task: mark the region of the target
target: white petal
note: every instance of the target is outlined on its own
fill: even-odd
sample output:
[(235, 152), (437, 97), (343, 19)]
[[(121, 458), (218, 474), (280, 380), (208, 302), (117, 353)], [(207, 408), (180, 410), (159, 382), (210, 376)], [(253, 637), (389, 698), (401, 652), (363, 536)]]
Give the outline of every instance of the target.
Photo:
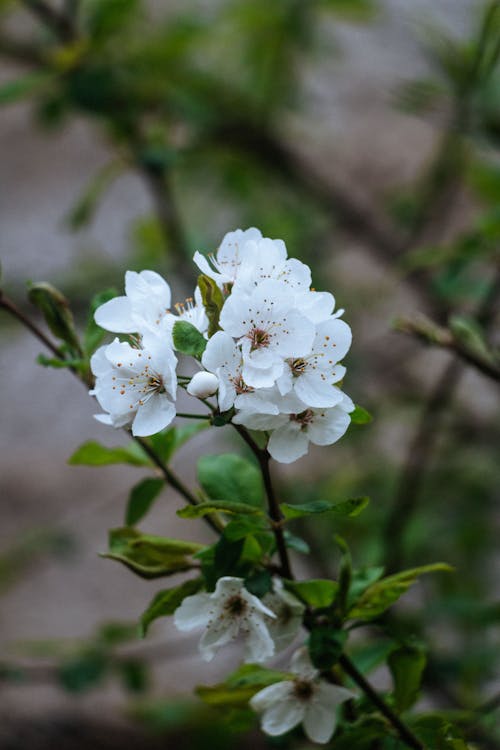
[(322, 376), (323, 373), (317, 370), (307, 371), (295, 379), (294, 388), (295, 392), (300, 399), (310, 407), (319, 408), (327, 408), (335, 406), (343, 400), (343, 395), (341, 391), (334, 386), (333, 382), (326, 381)]
[(276, 429), (287, 423), (290, 418), (286, 415), (258, 414), (248, 411), (240, 411), (233, 417), (232, 421), (236, 424), (241, 424), (251, 429), (264, 431)]
[(304, 730), (307, 736), (314, 742), (323, 744), (329, 741), (333, 734), (336, 723), (336, 715), (334, 706), (327, 707), (314, 699), (306, 705), (303, 723)]
[(215, 614), (214, 618), (208, 626), (199, 642), (199, 650), (204, 661), (211, 661), (219, 648), (236, 639), (239, 629), (239, 621), (231, 617), (227, 617), (220, 621)]
[(262, 729), (265, 733), (271, 736), (278, 736), (287, 732), (299, 724), (300, 724), (304, 716), (304, 705), (295, 699), (287, 699), (272, 706), (264, 712), (261, 723)]
[(223, 331), (218, 331), (209, 340), (202, 356), (202, 364), (210, 372), (215, 373), (222, 366), (228, 367), (231, 371), (235, 368), (236, 364), (241, 358), (241, 352), (236, 346), (232, 337)]
[(282, 463), (290, 463), (305, 455), (308, 451), (309, 439), (306, 433), (300, 429), (300, 426), (290, 422), (279, 428), (273, 432), (269, 441), (268, 448), (269, 452), (274, 459)]
[(257, 712), (262, 712), (270, 707), (275, 703), (281, 702), (292, 695), (293, 687), (293, 681), (282, 681), (270, 685), (264, 688), (254, 695), (249, 702), (252, 709)]
[[(274, 642), (264, 621), (261, 615), (255, 615), (251, 614), (249, 618), (250, 631), (247, 637), (245, 653), (245, 662), (250, 663), (254, 662), (259, 663), (263, 662), (272, 657), (275, 651)], [(274, 618), (274, 613), (270, 613), (272, 614)]]
[(178, 630), (185, 632), (204, 627), (210, 618), (213, 607), (211, 596), (207, 593), (200, 593), (185, 598), (180, 606), (175, 610), (174, 617), (174, 623)]
[(315, 444), (320, 446), (333, 444), (344, 435), (351, 421), (349, 416), (344, 410), (339, 407), (335, 407), (326, 410), (314, 418), (314, 422), (309, 425), (308, 431), (309, 439)]
[(155, 434), (163, 429), (171, 423), (175, 417), (176, 412), (174, 404), (168, 398), (165, 394), (154, 394), (139, 408), (132, 424), (132, 434), (135, 436), (147, 436)]
[(120, 333), (133, 333), (137, 331), (137, 324), (132, 313), (132, 305), (130, 300), (125, 296), (120, 296), (112, 299), (97, 308), (94, 315), (95, 322), (101, 327), (108, 331)]
[(291, 671), (295, 674), (299, 675), (304, 678), (311, 680), (315, 679), (319, 673), (312, 664), (310, 659), (308, 650), (305, 646), (294, 652), (291, 662)]
[(315, 339), (313, 347), (314, 352), (319, 352), (324, 354), (325, 360), (332, 360), (332, 364), (340, 361), (344, 358), (350, 347), (352, 342), (352, 332), (350, 327), (345, 321), (331, 317), (330, 319), (321, 323), (317, 326)]

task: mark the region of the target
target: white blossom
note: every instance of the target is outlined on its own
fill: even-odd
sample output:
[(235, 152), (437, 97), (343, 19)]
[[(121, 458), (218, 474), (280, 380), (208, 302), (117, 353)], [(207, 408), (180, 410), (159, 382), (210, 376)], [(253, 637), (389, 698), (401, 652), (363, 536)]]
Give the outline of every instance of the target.
[(157, 433), (173, 421), (176, 413), (174, 402), (177, 384), (175, 371), (177, 360), (171, 348), (159, 338), (151, 335), (143, 337), (143, 348), (134, 348), (128, 343), (115, 339), (111, 344), (98, 348), (91, 360), (91, 369), (96, 378), (95, 387), (91, 392), (107, 414), (95, 416), (99, 421), (118, 427), (131, 425), (133, 436), (147, 436)]
[(351, 329), (344, 321), (335, 318), (331, 318), (317, 325), (316, 333), (311, 352), (303, 357), (290, 358), (286, 360), (284, 372), (277, 382), (278, 388), (283, 395), (292, 391), (308, 406), (318, 408), (333, 407), (342, 401), (344, 395), (334, 384), (344, 377), (346, 369), (337, 363), (343, 359), (350, 346), (352, 338)]
[(292, 394), (277, 400), (281, 412), (277, 415), (262, 414), (246, 411), (239, 412), (232, 418), (234, 423), (241, 424), (250, 429), (271, 431), (268, 447), (269, 454), (280, 463), (290, 463), (307, 454), (310, 442), (319, 446), (331, 445), (344, 435), (350, 423), (349, 412), (354, 409), (354, 405), (349, 397), (342, 393), (342, 399), (335, 407), (318, 409), (309, 407)]
[(305, 291), (309, 289), (311, 282), (311, 271), (307, 265), (296, 259), (287, 259), (287, 252), (284, 242), (280, 240), (272, 240), (267, 238), (247, 242), (244, 256), (241, 261), (233, 292), (243, 288), (250, 289), (265, 280), (274, 279), (286, 284), (288, 290)]
[(222, 288), (226, 285), (232, 285), (236, 280), (241, 263), (246, 251), (246, 246), (249, 241), (262, 239), (261, 231), (253, 227), (246, 230), (237, 229), (225, 235), (216, 253), (208, 256), (209, 260), (197, 251), (192, 259), (203, 273), (213, 279)]
[(242, 376), (246, 384), (255, 388), (263, 388), (272, 387), (283, 371), (285, 358), (305, 356), (309, 353), (315, 334), (314, 324), (293, 307), (293, 296), (283, 282), (272, 280), (265, 280), (249, 293), (232, 293), (221, 310), (220, 321), (221, 328), (240, 342), (243, 358)]
[(219, 382), (217, 376), (208, 372), (201, 371), (196, 373), (190, 381), (186, 388), (188, 393), (193, 396), (203, 399), (215, 394), (219, 386)]
[(289, 646), (295, 639), (300, 629), (305, 608), (303, 604), (292, 594), (284, 588), (281, 579), (274, 577), (272, 590), (263, 597), (263, 603), (276, 615), (276, 619), (271, 619), (267, 623), (270, 634), (274, 642), (276, 652), (280, 652)]
[(200, 628), (206, 629), (199, 643), (199, 649), (203, 659), (209, 661), (214, 657), (219, 648), (235, 640), (241, 632), (245, 639), (245, 662), (263, 662), (274, 654), (274, 645), (267, 626), (268, 618), (275, 619), (274, 613), (262, 603), (263, 602), (245, 589), (243, 579), (227, 576), (219, 579), (214, 592), (197, 594), (185, 598), (174, 614), (174, 623), (180, 631), (189, 631)]
[(138, 273), (128, 270), (125, 275), (125, 296), (120, 296), (112, 299), (97, 308), (94, 318), (97, 324), (106, 330), (117, 333), (141, 333), (149, 331), (156, 332), (163, 330), (165, 319), (170, 313), (171, 293), (168, 283), (157, 273), (149, 270), (145, 270)]
[(301, 723), (307, 736), (311, 741), (322, 744), (328, 742), (333, 735), (336, 725), (336, 710), (339, 705), (356, 696), (353, 692), (343, 687), (331, 684), (321, 679), (317, 670), (312, 666), (306, 648), (297, 650), (292, 659), (291, 671), (297, 676), (293, 679), (275, 683), (256, 693), (250, 701), (251, 707), (261, 715), (261, 725), (264, 732), (271, 736), (279, 736), (289, 731)]

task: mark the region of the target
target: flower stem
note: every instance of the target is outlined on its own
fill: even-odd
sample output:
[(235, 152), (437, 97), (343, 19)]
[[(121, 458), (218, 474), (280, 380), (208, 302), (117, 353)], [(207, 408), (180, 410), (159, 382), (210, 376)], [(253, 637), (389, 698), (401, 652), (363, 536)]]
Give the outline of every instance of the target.
[(207, 414), (193, 414), (177, 412), (176, 416), (179, 417), (189, 419), (207, 420), (211, 419), (211, 415)]

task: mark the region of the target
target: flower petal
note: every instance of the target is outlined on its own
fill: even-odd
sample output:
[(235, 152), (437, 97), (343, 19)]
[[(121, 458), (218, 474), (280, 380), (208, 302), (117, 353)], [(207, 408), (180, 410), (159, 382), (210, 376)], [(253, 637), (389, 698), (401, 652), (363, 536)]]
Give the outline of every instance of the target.
[(133, 317), (131, 300), (124, 296), (120, 296), (112, 299), (97, 308), (94, 315), (95, 322), (101, 327), (109, 331), (119, 333), (133, 333), (137, 331), (137, 323)]
[(293, 681), (282, 681), (270, 685), (264, 688), (254, 695), (249, 702), (252, 709), (257, 712), (262, 712), (271, 707), (274, 703), (281, 702), (292, 695), (293, 687)]
[(336, 717), (335, 706), (327, 706), (313, 699), (306, 707), (303, 722), (304, 730), (309, 739), (318, 743), (323, 744), (329, 741), (333, 734), (336, 723)]
[(184, 598), (181, 605), (175, 610), (174, 617), (174, 623), (178, 630), (185, 632), (204, 627), (210, 618), (213, 610), (213, 603), (210, 594), (206, 593), (201, 593)]
[(282, 463), (290, 463), (305, 455), (308, 451), (309, 439), (306, 433), (300, 429), (300, 426), (295, 423), (289, 422), (273, 432), (269, 441), (268, 448), (269, 452), (274, 459)]
[(165, 394), (154, 394), (138, 408), (137, 413), (132, 424), (132, 434), (135, 436), (147, 436), (155, 434), (169, 425), (175, 417), (176, 413), (175, 407)]
[(261, 725), (264, 732), (271, 736), (279, 736), (289, 731), (303, 721), (305, 711), (304, 705), (295, 699), (285, 699), (268, 708), (264, 713), (261, 721)]

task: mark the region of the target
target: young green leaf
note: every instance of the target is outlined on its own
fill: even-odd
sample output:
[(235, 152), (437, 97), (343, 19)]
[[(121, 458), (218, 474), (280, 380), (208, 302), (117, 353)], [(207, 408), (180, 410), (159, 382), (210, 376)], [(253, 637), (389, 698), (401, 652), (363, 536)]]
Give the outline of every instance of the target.
[(120, 562), (143, 578), (155, 578), (194, 568), (192, 555), (201, 550), (204, 546), (196, 543), (143, 534), (132, 528), (124, 527), (111, 530), (109, 534), (109, 552), (100, 556)]
[(209, 338), (220, 329), (219, 322), (220, 312), (224, 303), (224, 300), (221, 292), (215, 281), (206, 275), (200, 275), (198, 278), (198, 287), (200, 290), (204, 307), (209, 323), (208, 334)]
[(286, 588), (296, 595), (302, 602), (309, 606), (317, 608), (324, 608), (330, 606), (334, 600), (338, 590), (338, 583), (327, 579), (313, 579), (306, 581), (285, 581)]
[(252, 664), (245, 664), (228, 677), (226, 682), (211, 686), (200, 686), (196, 688), (196, 693), (204, 702), (214, 706), (235, 707), (241, 707), (246, 706), (253, 695), (260, 690), (274, 683), (293, 679), (293, 675)]
[(130, 493), (126, 511), (125, 522), (127, 526), (132, 526), (139, 522), (148, 512), (152, 504), (163, 488), (165, 483), (163, 479), (157, 478), (146, 478), (133, 487)]
[(81, 354), (81, 348), (75, 326), (72, 312), (71, 312), (68, 301), (62, 293), (50, 284), (45, 282), (37, 282), (30, 285), (28, 291), (28, 297), (31, 303), (37, 307), (43, 315), (48, 326), (53, 334), (58, 338), (66, 343), (72, 353)]
[(182, 518), (199, 518), (213, 512), (221, 512), (232, 515), (256, 515), (260, 513), (258, 509), (242, 503), (226, 501), (210, 500), (211, 501), (202, 502), (197, 505), (188, 505), (178, 510), (177, 515)]
[(351, 423), (356, 424), (366, 424), (370, 423), (373, 419), (372, 415), (368, 411), (362, 407), (356, 404), (355, 408), (349, 415), (351, 419)]
[(198, 479), (201, 486), (209, 498), (232, 502), (236, 501), (257, 507), (262, 507), (264, 500), (264, 492), (261, 474), (256, 466), (249, 461), (235, 454), (223, 454), (218, 456), (209, 455), (201, 457), (198, 462)]
[(150, 466), (150, 460), (139, 445), (133, 442), (126, 446), (122, 447), (108, 448), (95, 441), (89, 441), (82, 444), (73, 455), (69, 458), (68, 464), (75, 465), (100, 466), (121, 463), (129, 464), (135, 466)]
[(203, 580), (202, 577), (186, 581), (178, 586), (163, 590), (157, 593), (141, 617), (139, 628), (140, 636), (144, 639), (151, 623), (158, 618), (170, 615), (178, 608), (186, 597), (196, 594), (203, 586)]
[(453, 571), (451, 567), (444, 563), (435, 563), (407, 570), (377, 581), (367, 588), (348, 613), (349, 618), (365, 620), (370, 620), (381, 614), (396, 601), (416, 582), (420, 575), (440, 571)]
[(176, 452), (178, 450), (193, 437), (209, 426), (208, 421), (202, 421), (180, 426), (169, 427), (162, 431), (150, 437), (151, 443), (157, 455), (161, 458), (164, 463), (168, 463)]
[(327, 501), (318, 500), (303, 504), (294, 505), (283, 503), (280, 506), (282, 513), (287, 520), (308, 516), (327, 513), (334, 513), (338, 515), (351, 517), (359, 515), (369, 502), (369, 497), (356, 497), (333, 504)]
[(179, 352), (200, 359), (206, 347), (207, 341), (194, 325), (184, 320), (179, 320), (174, 323), (172, 336), (173, 338), (174, 348)]
[(404, 646), (391, 652), (388, 658), (388, 665), (392, 675), (394, 686), (394, 697), (396, 708), (399, 712), (405, 711), (413, 705), (417, 699), (422, 676), (426, 662), (426, 657), (424, 652), (419, 648), (408, 646)]

